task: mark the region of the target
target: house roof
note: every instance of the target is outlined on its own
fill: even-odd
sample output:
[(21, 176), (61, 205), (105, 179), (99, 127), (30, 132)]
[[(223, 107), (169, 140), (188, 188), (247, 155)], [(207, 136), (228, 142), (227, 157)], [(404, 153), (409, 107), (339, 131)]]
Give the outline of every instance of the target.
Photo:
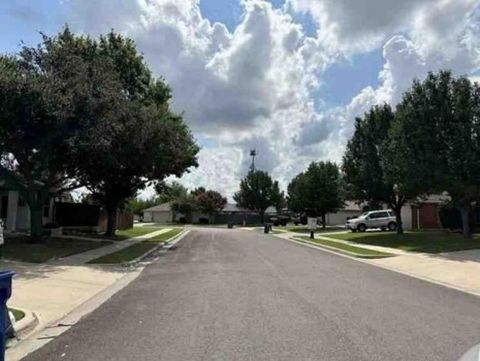
[(171, 210), (171, 203), (169, 202), (168, 202), (155, 206), (145, 209), (144, 212), (154, 212), (167, 211), (167, 212)]
[[(143, 210), (145, 211), (142, 212), (167, 212), (171, 211), (171, 202), (167, 202), (162, 204)], [(222, 212), (251, 212), (247, 210), (239, 207), (236, 204), (232, 203), (227, 203), (223, 209)], [(267, 214), (272, 214), (276, 213), (276, 208), (271, 206), (271, 207), (266, 208), (268, 209), (264, 212)]]

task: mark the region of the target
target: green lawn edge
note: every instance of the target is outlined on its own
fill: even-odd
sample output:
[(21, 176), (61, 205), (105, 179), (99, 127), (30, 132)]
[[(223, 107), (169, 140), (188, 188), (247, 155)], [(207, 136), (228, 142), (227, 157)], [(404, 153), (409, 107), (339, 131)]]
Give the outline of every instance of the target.
[(391, 257), (396, 256), (389, 253), (358, 247), (343, 243), (339, 242), (326, 240), (322, 239), (311, 239), (308, 237), (296, 237), (293, 239), (306, 243), (313, 243), (316, 245), (330, 249), (349, 255), (361, 258), (384, 258)]
[(328, 235), (328, 238), (343, 240), (355, 243), (359, 245), (369, 245), (380, 246), (399, 249), (405, 251), (411, 252), (435, 254), (446, 252), (452, 252), (476, 249), (480, 249), (480, 235), (476, 234), (471, 239), (465, 238), (460, 234), (440, 231), (409, 231), (400, 236), (395, 233), (385, 232), (363, 232), (336, 234)]
[(13, 313), (15, 321), (17, 322), (24, 318), (25, 317), (25, 313), (23, 311), (13, 308), (8, 308), (9, 311)]
[(169, 242), (178, 236), (184, 229), (173, 229), (157, 236), (132, 245), (112, 253), (87, 262), (87, 264), (120, 264), (133, 261), (141, 257), (155, 248)]

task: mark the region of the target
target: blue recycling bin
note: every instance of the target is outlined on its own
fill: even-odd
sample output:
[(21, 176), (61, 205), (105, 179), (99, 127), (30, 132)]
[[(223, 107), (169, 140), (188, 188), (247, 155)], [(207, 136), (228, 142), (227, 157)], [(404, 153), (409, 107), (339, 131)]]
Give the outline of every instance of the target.
[(12, 278), (15, 272), (9, 271), (1, 271), (0, 274), (0, 331), (1, 342), (0, 355), (0, 361), (4, 361), (5, 359), (6, 332), (9, 324), (9, 318), (7, 306), (7, 300), (10, 298), (12, 289)]

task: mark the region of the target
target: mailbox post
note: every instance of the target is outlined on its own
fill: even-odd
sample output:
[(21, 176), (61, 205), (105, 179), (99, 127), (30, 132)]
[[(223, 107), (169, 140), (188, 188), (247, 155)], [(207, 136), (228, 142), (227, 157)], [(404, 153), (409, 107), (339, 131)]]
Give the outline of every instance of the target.
[(308, 217), (307, 221), (309, 232), (310, 230), (310, 238), (313, 239), (314, 239), (314, 233), (317, 227), (317, 218), (315, 217)]

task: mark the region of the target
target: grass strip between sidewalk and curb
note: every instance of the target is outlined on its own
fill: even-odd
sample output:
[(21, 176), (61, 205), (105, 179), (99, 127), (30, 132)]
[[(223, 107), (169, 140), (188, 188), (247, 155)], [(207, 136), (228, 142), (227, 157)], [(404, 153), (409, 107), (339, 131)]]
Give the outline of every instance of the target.
[(183, 232), (183, 229), (172, 229), (172, 230), (154, 237), (132, 245), (107, 255), (95, 259), (88, 262), (88, 264), (122, 264), (134, 261), (164, 244), (169, 242), (182, 232)]
[(13, 308), (8, 308), (9, 311), (13, 313), (15, 320), (15, 321), (19, 321), (25, 317), (25, 313), (23, 311)]
[(392, 257), (395, 255), (387, 253), (369, 249), (353, 246), (343, 243), (321, 239), (313, 239), (313, 240), (308, 237), (296, 237), (292, 239), (302, 242), (315, 245), (329, 249), (338, 252), (352, 256), (362, 258), (381, 258)]
[(154, 237), (149, 239), (147, 239), (142, 242), (151, 243), (167, 243), (171, 241), (176, 236), (182, 232), (184, 230), (180, 228), (176, 228), (171, 230)]
[(471, 238), (466, 238), (461, 235), (462, 234), (438, 231), (408, 231), (401, 235), (395, 233), (385, 232), (363, 232), (336, 234), (332, 234), (327, 237), (357, 243), (360, 247), (362, 244), (367, 245), (380, 246), (394, 248), (410, 252), (435, 253), (450, 252), (476, 249), (480, 249), (480, 235), (476, 234)]

